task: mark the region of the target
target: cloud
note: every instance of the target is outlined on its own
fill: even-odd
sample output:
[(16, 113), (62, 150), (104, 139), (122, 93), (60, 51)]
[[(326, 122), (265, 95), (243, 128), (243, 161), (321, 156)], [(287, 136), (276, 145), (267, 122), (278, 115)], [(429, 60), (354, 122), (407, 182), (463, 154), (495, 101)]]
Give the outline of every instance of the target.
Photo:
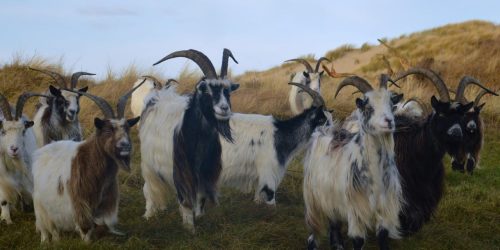
[(101, 17), (107, 17), (128, 16), (135, 16), (139, 14), (136, 11), (122, 7), (114, 7), (94, 6), (90, 6), (86, 7), (82, 7), (77, 9), (77, 13), (84, 16)]

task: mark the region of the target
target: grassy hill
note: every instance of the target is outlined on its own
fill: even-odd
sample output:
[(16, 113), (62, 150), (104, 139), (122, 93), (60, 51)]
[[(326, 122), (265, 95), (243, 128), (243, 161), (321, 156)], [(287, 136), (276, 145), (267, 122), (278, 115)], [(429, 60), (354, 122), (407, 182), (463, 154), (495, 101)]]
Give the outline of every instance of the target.
[[(194, 237), (182, 229), (180, 218), (175, 200), (171, 196), (169, 209), (150, 221), (143, 220), (144, 204), (140, 168), (139, 141), (133, 129), (134, 146), (135, 150), (131, 174), (120, 173), (121, 188), (120, 219), (120, 228), (128, 233), (127, 237), (106, 236), (87, 246), (82, 243), (76, 234), (68, 234), (54, 247), (78, 249), (91, 247), (96, 249), (123, 248), (128, 249), (149, 248), (192, 249), (196, 248), (265, 249), (304, 249), (307, 235), (303, 218), (301, 161), (296, 158), (277, 193), (278, 206), (274, 208), (253, 204), (251, 195), (246, 195), (230, 190), (223, 190), (220, 207), (208, 209), (207, 215), (198, 221), (198, 232)], [(484, 115), (487, 125), (487, 134), (480, 167), (473, 176), (464, 175), (447, 171), (445, 197), (441, 202), (435, 218), (419, 233), (412, 237), (391, 243), (396, 249), (498, 249), (500, 245), (500, 138), (500, 98), (485, 97), (486, 105)], [(384, 40), (413, 66), (427, 66), (440, 73), (449, 87), (454, 89), (462, 75), (472, 75), (494, 90), (500, 90), (500, 26), (482, 21), (464, 22)], [(303, 65), (288, 63), (264, 71), (249, 72), (233, 77), (243, 86), (232, 96), (233, 108), (236, 112), (271, 114), (283, 117), (291, 116), (287, 99), (289, 87), (287, 83), (292, 73), (303, 70)], [(402, 69), (398, 56), (381, 45), (365, 44), (359, 48), (347, 44), (325, 54), (332, 60), (337, 71), (355, 73), (374, 81), (377, 75), (387, 70), (381, 56), (387, 56), (395, 72)], [(27, 70), (27, 66), (57, 70), (68, 75), (58, 62), (49, 62), (40, 58), (19, 58), (0, 67), (0, 91), (12, 100), (23, 91), (45, 91), (50, 83), (50, 79), (38, 73)], [(14, 225), (0, 224), (0, 247), (30, 249), (39, 247), (39, 236), (35, 231), (33, 213), (13, 212)], [(98, 82), (86, 77), (82, 84), (90, 85), (90, 92), (104, 97), (113, 102), (132, 85), (137, 78), (144, 73), (131, 67), (120, 74), (109, 73), (105, 80)], [(333, 99), (333, 92), (340, 79), (332, 79), (325, 77), (322, 83), (324, 97), (329, 107), (335, 109), (336, 115), (342, 117), (351, 112), (354, 106), (350, 92), (346, 90), (338, 99)], [(435, 90), (416, 76), (402, 84), (402, 91), (407, 97), (416, 96), (427, 102)], [(82, 110), (80, 116), (86, 134), (93, 132), (92, 121), (94, 116), (100, 115), (93, 103), (82, 97)], [(178, 80), (183, 84), (178, 88), (184, 92), (191, 91), (200, 74), (186, 70), (179, 75)], [(473, 99), (477, 91), (475, 86), (466, 91), (468, 99)], [(35, 99), (24, 109), (31, 115)], [(375, 249), (373, 234), (369, 241), (368, 249)]]

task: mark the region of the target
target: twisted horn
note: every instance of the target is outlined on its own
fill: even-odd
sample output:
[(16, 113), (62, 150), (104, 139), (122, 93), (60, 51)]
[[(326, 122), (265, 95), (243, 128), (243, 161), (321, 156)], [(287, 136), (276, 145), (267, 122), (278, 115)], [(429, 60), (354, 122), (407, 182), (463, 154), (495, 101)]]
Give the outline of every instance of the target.
[(71, 82), (71, 89), (73, 89), (77, 86), (78, 80), (81, 76), (88, 75), (95, 75), (94, 73), (82, 72), (77, 72), (72, 74), (70, 84)]
[(189, 59), (193, 61), (199, 66), (206, 78), (211, 79), (217, 79), (217, 75), (214, 67), (212, 63), (208, 57), (202, 53), (196, 50), (191, 49), (189, 50), (176, 51), (166, 56), (157, 62), (152, 65), (154, 66), (165, 61), (169, 59), (180, 57), (184, 57)]
[(429, 79), (433, 83), (439, 94), (441, 101), (446, 102), (450, 102), (450, 96), (447, 88), (444, 82), (436, 73), (431, 70), (422, 68), (410, 68), (409, 70), (402, 72), (398, 73), (395, 78), (394, 82), (396, 82), (405, 77), (409, 75), (415, 74), (419, 74), (424, 76)]
[(495, 96), (498, 96), (498, 94), (494, 92), (492, 92), (485, 90), (481, 90), (481, 91), (477, 96), (474, 101), (474, 107), (478, 107), (480, 105), (479, 103), (482, 97), (487, 94), (491, 94)]
[(222, 66), (221, 64), (220, 78), (223, 79), (227, 76), (228, 69), (228, 65), (229, 57), (236, 63), (238, 64), (238, 62), (234, 57), (232, 53), (229, 49), (224, 48), (223, 55)]
[(37, 69), (29, 67), (28, 68), (28, 69), (39, 72), (45, 74), (49, 76), (54, 80), (55, 80), (58, 85), (62, 88), (67, 88), (67, 83), (63, 76), (60, 74), (59, 73), (47, 70)]
[(65, 90), (67, 91), (79, 94), (85, 96), (90, 99), (100, 108), (104, 115), (106, 119), (110, 119), (115, 118), (113, 110), (110, 104), (104, 99), (100, 97), (96, 96), (93, 95), (86, 92), (80, 92), (76, 90), (66, 89)]
[(321, 66), (321, 62), (323, 61), (332, 62), (327, 58), (325, 57), (321, 57), (317, 62), (315, 67), (315, 71), (313, 72), (318, 73), (320, 66)]
[(294, 59), (287, 60), (284, 62), (291, 62), (293, 61), (298, 62), (302, 64), (306, 67), (308, 73), (313, 73), (313, 69), (312, 67), (307, 60), (299, 58)]
[(9, 103), (5, 96), (2, 94), (0, 94), (0, 110), (2, 111), (3, 115), (7, 121), (11, 121), (13, 120), (12, 117), (11, 108)]
[(458, 85), (456, 93), (455, 100), (456, 101), (460, 102), (462, 104), (466, 104), (467, 102), (466, 97), (465, 99), (464, 93), (466, 88), (469, 84), (473, 84), (478, 86), (488, 93), (491, 94), (495, 95), (496, 93), (488, 89), (484, 86), (476, 79), (470, 76), (464, 76), (460, 81)]
[(26, 92), (21, 95), (21, 96), (18, 97), (15, 110), (15, 120), (17, 120), (21, 118), (23, 113), (23, 109), (26, 102), (29, 98), (36, 96), (42, 97), (49, 98), (49, 96), (37, 93), (28, 92)]
[(356, 76), (351, 76), (347, 78), (346, 78), (341, 82), (337, 88), (335, 95), (335, 99), (337, 97), (341, 89), (346, 86), (350, 85), (355, 87), (361, 91), (364, 95), (365, 93), (373, 90), (372, 86), (364, 79), (360, 77)]
[(140, 87), (146, 80), (145, 78), (141, 83), (120, 97), (117, 104), (117, 118), (119, 119), (124, 118), (126, 104), (128, 99), (134, 91)]
[(162, 88), (162, 84), (160, 80), (159, 80), (153, 76), (147, 75), (143, 75), (145, 76), (140, 76), (147, 79), (151, 79), (154, 83), (156, 89), (160, 89)]
[(309, 87), (305, 85), (298, 83), (290, 82), (287, 84), (292, 85), (293, 85), (301, 89), (310, 95), (313, 100), (312, 106), (317, 107), (325, 106), (325, 102), (324, 100), (319, 93), (313, 90)]

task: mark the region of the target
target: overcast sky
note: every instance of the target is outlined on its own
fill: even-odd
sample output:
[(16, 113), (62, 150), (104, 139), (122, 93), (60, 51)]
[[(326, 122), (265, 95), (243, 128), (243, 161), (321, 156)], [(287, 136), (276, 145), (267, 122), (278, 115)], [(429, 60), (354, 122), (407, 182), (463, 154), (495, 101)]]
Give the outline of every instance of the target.
[[(231, 66), (234, 73), (241, 73), (248, 70), (260, 70), (275, 66), (288, 59), (298, 56), (313, 53), (318, 57), (337, 46), (348, 43), (358, 45), (367, 42), (375, 44), (377, 38), (386, 37), (390, 38), (446, 24), (478, 19), (500, 23), (500, 1), (421, 0), (417, 1), (380, 0), (376, 1), (305, 1), (251, 0), (241, 1), (179, 0), (161, 1), (151, 0), (133, 1), (129, 0), (105, 1), (90, 0), (79, 1), (1, 0), (0, 5), (0, 63), (9, 62), (14, 54), (20, 53), (27, 57), (35, 54), (56, 62), (62, 56), (67, 69), (97, 72), (102, 78), (109, 67), (119, 72), (131, 64), (137, 65), (141, 70), (150, 71), (154, 62), (171, 52), (184, 49), (197, 49), (207, 54), (214, 62), (215, 67), (219, 68), (223, 48), (230, 48), (240, 64)], [(186, 63), (186, 59), (175, 59), (154, 67), (167, 76), (175, 76)]]

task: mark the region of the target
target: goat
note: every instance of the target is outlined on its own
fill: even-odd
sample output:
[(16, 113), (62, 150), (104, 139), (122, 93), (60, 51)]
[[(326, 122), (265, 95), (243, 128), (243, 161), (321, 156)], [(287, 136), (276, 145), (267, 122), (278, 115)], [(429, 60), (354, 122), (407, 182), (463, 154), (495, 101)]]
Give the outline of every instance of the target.
[(20, 196), (23, 208), (27, 205), (31, 205), (32, 197), (32, 190), (33, 190), (31, 173), (32, 161), (32, 155), (36, 148), (36, 144), (35, 137), (32, 130), (33, 122), (23, 116), (23, 109), (26, 101), (31, 97), (41, 95), (27, 92), (18, 97), (16, 107), (13, 113), (10, 105), (4, 96), (0, 93), (0, 109), (1, 113), (0, 118), (0, 196), (1, 212), (0, 219), (6, 221), (7, 224), (12, 224), (10, 212), (10, 207), (15, 204)]
[[(314, 70), (307, 60), (298, 58), (299, 59), (291, 59), (284, 62), (290, 62), (294, 61), (302, 64), (306, 67), (306, 71), (296, 73), (291, 76), (291, 82), (299, 83), (307, 86), (319, 93), (321, 93), (321, 78), (324, 72), (318, 72), (322, 61), (331, 61), (325, 57), (321, 57), (317, 62)], [(289, 93), (289, 101), (292, 112), (295, 115), (299, 114), (310, 107), (312, 103), (312, 99), (307, 93), (303, 93), (300, 88), (294, 85), (291, 89)]]
[(479, 161), (480, 151), (482, 147), (484, 134), (483, 122), (480, 116), (480, 112), (486, 103), (480, 104), (480, 101), (483, 96), (487, 94), (498, 96), (496, 93), (483, 87), (479, 81), (469, 76), (464, 76), (459, 83), (456, 93), (456, 100), (462, 104), (466, 104), (468, 102), (464, 95), (467, 85), (471, 84), (475, 84), (483, 88), (474, 101), (473, 109), (467, 112), (463, 119), (462, 128), (464, 135), (463, 142), (461, 146), (458, 150), (455, 155), (452, 155), (452, 169), (456, 171), (464, 172), (466, 171), (472, 175), (475, 168)]
[(111, 233), (123, 235), (114, 229), (117, 220), (119, 197), (117, 174), (119, 169), (130, 172), (130, 162), (132, 147), (129, 130), (139, 121), (140, 117), (125, 120), (125, 109), (126, 103), (132, 92), (141, 85), (138, 85), (119, 98), (116, 116), (111, 105), (102, 98), (83, 92), (74, 91), (79, 95), (84, 95), (93, 101), (103, 111), (104, 119), (96, 117), (94, 120), (95, 132), (84, 141), (78, 142), (68, 140), (51, 143), (35, 151), (34, 156), (33, 172), (34, 184), (33, 200), (36, 219), (36, 229), (41, 233), (41, 242), (50, 241), (49, 235), (53, 241), (59, 241), (59, 231), (77, 231), (85, 242), (89, 242), (96, 226), (108, 228)]
[(304, 160), (304, 180), (303, 193), (305, 205), (305, 217), (306, 223), (311, 233), (308, 239), (308, 249), (314, 249), (320, 244), (316, 236), (322, 232), (328, 220), (330, 225), (331, 246), (343, 250), (343, 242), (340, 232), (342, 221), (348, 221), (348, 234), (353, 242), (354, 249), (361, 249), (364, 243), (367, 229), (376, 226), (380, 249), (388, 249), (388, 237), (395, 238), (399, 237), (398, 229), (399, 225), (398, 215), (403, 201), (399, 175), (394, 158), (394, 145), (393, 134), (395, 127), (393, 112), (393, 106), (401, 100), (403, 95), (393, 95), (387, 88), (387, 82), (391, 79), (386, 75), (381, 75), (379, 89), (374, 90), (370, 84), (362, 78), (356, 76), (348, 77), (341, 82), (336, 91), (336, 97), (342, 88), (349, 85), (355, 86), (363, 93), (364, 97), (356, 99), (358, 121), (360, 130), (356, 133), (350, 133), (335, 125), (323, 131), (319, 131), (313, 134), (312, 141)]
[(134, 87), (140, 84), (143, 80), (147, 81), (136, 91), (132, 94), (131, 99), (131, 110), (134, 116), (140, 116), (143, 110), (145, 104), (152, 96), (150, 95), (157, 95), (157, 92), (169, 87), (172, 82), (178, 82), (174, 79), (168, 79), (166, 83), (162, 85), (161, 81), (152, 76), (147, 75), (143, 76), (144, 80), (139, 79), (134, 83)]
[(79, 93), (71, 92), (75, 90), (79, 77), (87, 75), (95, 75), (95, 74), (84, 72), (77, 72), (72, 74), (70, 84), (67, 83), (62, 75), (52, 71), (29, 68), (32, 70), (40, 72), (48, 75), (52, 78), (59, 84), (59, 89), (51, 85), (47, 94), (49, 97), (45, 98), (41, 98), (34, 119), (35, 124), (33, 128), (36, 138), (38, 147), (41, 147), (54, 141), (67, 140), (82, 141), (82, 135), (81, 128), (78, 116), (80, 109), (79, 100), (81, 96), (80, 92), (87, 92), (88, 86), (78, 89)]

